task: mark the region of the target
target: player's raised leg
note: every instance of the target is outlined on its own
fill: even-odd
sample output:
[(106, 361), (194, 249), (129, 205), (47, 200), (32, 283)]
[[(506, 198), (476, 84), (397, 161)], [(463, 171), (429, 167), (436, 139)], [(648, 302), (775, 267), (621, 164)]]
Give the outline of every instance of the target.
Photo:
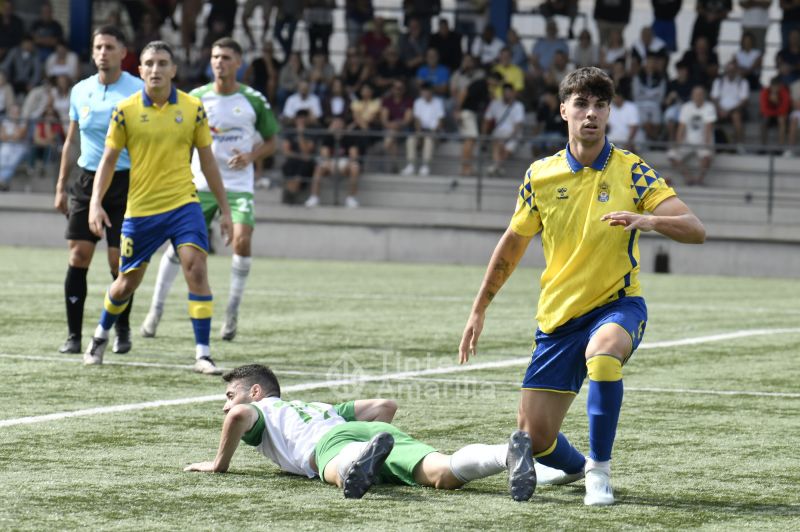
[(194, 370), (199, 373), (210, 374), (221, 374), (221, 370), (216, 367), (210, 355), (210, 338), (211, 322), (213, 311), (213, 298), (208, 281), (206, 258), (206, 251), (190, 244), (179, 245), (178, 250), (184, 275), (189, 289), (188, 302), (189, 314), (194, 332), (196, 347)]
[(162, 315), (166, 299), (173, 284), (178, 274), (181, 270), (180, 259), (174, 248), (170, 244), (162, 255), (159, 264), (158, 273), (151, 302), (150, 308), (140, 328), (140, 332), (143, 337), (154, 337)]

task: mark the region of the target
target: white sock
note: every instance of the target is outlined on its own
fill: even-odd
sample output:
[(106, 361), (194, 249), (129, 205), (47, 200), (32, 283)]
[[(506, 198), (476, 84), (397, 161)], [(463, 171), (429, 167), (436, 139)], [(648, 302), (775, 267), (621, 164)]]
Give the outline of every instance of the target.
[(348, 444), (341, 450), (337, 456), (339, 461), (337, 470), (339, 478), (343, 482), (347, 471), (368, 444), (368, 442), (353, 442)]
[(102, 325), (98, 324), (96, 328), (93, 336), (96, 338), (105, 339), (107, 340), (109, 337), (109, 330), (103, 328)]
[(232, 258), (231, 277), (228, 306), (226, 311), (230, 315), (234, 315), (238, 314), (238, 308), (241, 302), (247, 278), (250, 271), (252, 261), (252, 257), (246, 257), (234, 254)]
[(450, 458), (450, 468), (453, 475), (463, 482), (467, 482), (497, 474), (507, 469), (506, 460), (508, 449), (508, 444), (487, 445), (483, 444), (472, 444), (464, 447), (455, 452)]
[(585, 468), (585, 471), (595, 470), (599, 470), (604, 472), (610, 476), (611, 472), (611, 461), (596, 461), (592, 459), (587, 457)]
[(151, 309), (158, 313), (162, 313), (166, 299), (176, 277), (180, 271), (180, 259), (172, 245), (169, 245), (163, 254), (160, 261), (157, 278), (151, 303)]
[(196, 344), (196, 359), (205, 358), (210, 358), (210, 346), (208, 345)]

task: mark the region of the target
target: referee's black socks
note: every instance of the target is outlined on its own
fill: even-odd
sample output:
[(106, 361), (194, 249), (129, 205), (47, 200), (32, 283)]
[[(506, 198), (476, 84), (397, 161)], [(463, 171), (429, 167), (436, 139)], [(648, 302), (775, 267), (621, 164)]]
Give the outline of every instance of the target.
[(88, 269), (70, 266), (68, 268), (64, 286), (65, 292), (65, 300), (69, 335), (81, 338), (82, 334), (82, 325), (84, 308), (87, 292), (87, 275)]

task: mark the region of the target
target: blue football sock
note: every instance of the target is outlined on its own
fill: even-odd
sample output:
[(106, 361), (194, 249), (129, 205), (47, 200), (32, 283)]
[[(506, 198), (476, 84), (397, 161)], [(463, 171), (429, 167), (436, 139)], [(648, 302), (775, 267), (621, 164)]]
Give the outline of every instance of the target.
[(569, 474), (576, 473), (583, 470), (585, 462), (585, 456), (574, 447), (570, 443), (563, 433), (559, 433), (553, 445), (548, 449), (541, 453), (533, 454), (536, 461), (546, 466), (562, 470)]
[(590, 451), (589, 455), (591, 459), (602, 462), (610, 460), (623, 397), (622, 366), (621, 362), (613, 356), (607, 355), (596, 355), (587, 360), (589, 379), (589, 391), (587, 401), (587, 409), (589, 425), (589, 439)]

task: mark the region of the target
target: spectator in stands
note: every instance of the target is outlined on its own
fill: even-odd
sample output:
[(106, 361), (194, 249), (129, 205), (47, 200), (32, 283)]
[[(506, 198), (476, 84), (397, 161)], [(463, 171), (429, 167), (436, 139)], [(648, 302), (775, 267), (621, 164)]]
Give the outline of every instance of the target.
[(689, 75), (691, 83), (695, 85), (703, 85), (708, 91), (717, 75), (719, 67), (719, 61), (716, 53), (709, 46), (708, 40), (704, 36), (700, 36), (695, 39), (691, 48), (685, 52), (681, 60), (686, 64), (689, 70)]
[[(277, 103), (279, 108), (284, 106), (287, 97), (298, 90), (301, 82), (308, 79), (308, 74), (302, 62), (300, 54), (296, 52), (288, 55), (288, 60), (282, 67), (279, 73), (277, 89)], [(295, 118), (292, 114), (291, 119)]]
[(370, 21), (374, 19), (374, 10), (372, 0), (345, 0), (345, 21), (348, 38), (348, 46), (357, 46), (364, 30), (364, 26)]
[(346, 124), (352, 123), (351, 110), (351, 100), (340, 77), (334, 77), (331, 83), (329, 92), (322, 102), (323, 115), (322, 124), (326, 128), (330, 126), (334, 119), (340, 119)]
[(347, 92), (352, 96), (357, 95), (360, 91), (360, 87), (371, 79), (371, 69), (368, 62), (355, 46), (347, 47), (346, 58), (342, 66), (341, 76), (344, 82)]
[(25, 33), (25, 23), (14, 12), (14, 0), (6, 0), (2, 5), (0, 12), (0, 61), (3, 61), (10, 50), (20, 44)]
[[(512, 56), (511, 51), (507, 46), (501, 50), (498, 63), (492, 71), (500, 73), (503, 78), (504, 83), (511, 84), (516, 92), (521, 91), (524, 87), (524, 83), (525, 73), (516, 65), (512, 63)], [(496, 97), (502, 97), (502, 87), (498, 87)]]
[[(273, 0), (246, 0), (241, 15), (240, 19), (242, 27), (249, 42), (249, 48), (255, 50), (257, 43), (265, 43), (265, 36), (269, 34), (270, 21), (275, 1)], [(261, 34), (257, 40), (250, 27), (250, 22), (254, 14), (255, 8), (261, 6), (262, 14), (262, 25)]]
[[(208, 32), (211, 32), (211, 28), (218, 21), (224, 23), (224, 30), (220, 36), (231, 36), (235, 28), (236, 12), (238, 8), (238, 1), (234, 2), (227, 0), (206, 0), (206, 4), (210, 4), (211, 8), (206, 19), (206, 25)], [(280, 4), (281, 0), (278, 0), (279, 4), (279, 11), (282, 6)], [(138, 25), (134, 23), (134, 28)], [(282, 1), (286, 4), (286, 0)], [(150, 10), (151, 14), (154, 11)]]
[(500, 52), (505, 45), (502, 40), (496, 37), (494, 28), (490, 25), (486, 25), (483, 30), (479, 39), (474, 39), (470, 51), (471, 55), (477, 58), (479, 64), (485, 68), (490, 67), (496, 60)]
[(562, 81), (572, 69), (569, 63), (568, 54), (561, 50), (557, 50), (554, 55), (553, 60), (549, 68), (544, 75), (545, 84), (550, 87), (558, 87)]
[(667, 93), (663, 103), (664, 110), (664, 118), (667, 128), (667, 132), (668, 140), (673, 142), (676, 140), (679, 118), (682, 105), (691, 99), (692, 90), (694, 86), (690, 81), (688, 65), (680, 60), (676, 65), (676, 77), (668, 82)]
[[(150, 42), (162, 40), (161, 32), (156, 22), (155, 16), (151, 12), (147, 11), (142, 14), (140, 25), (136, 30), (132, 44), (131, 54), (137, 59), (136, 63), (138, 64), (138, 59), (144, 47)], [(203, 47), (210, 49), (210, 44), (217, 40), (216, 34), (210, 31), (206, 38), (203, 41)], [(224, 20), (217, 23), (224, 29)]]
[(268, 40), (264, 42), (261, 55), (257, 57), (251, 62), (245, 75), (245, 83), (262, 93), (266, 97), (269, 102), (277, 102), (277, 86), (281, 64), (274, 56), (274, 49), (272, 41)]
[(331, 83), (336, 74), (333, 66), (329, 63), (327, 54), (318, 50), (312, 57), (312, 62), (309, 70), (308, 77), (311, 87), (312, 92), (316, 94), (323, 99), (330, 89)]
[(597, 66), (600, 62), (599, 48), (593, 43), (591, 34), (585, 27), (580, 33), (576, 44), (573, 50), (571, 58), (573, 65), (577, 68), (592, 66)]
[(395, 80), (402, 80), (404, 83), (408, 76), (408, 72), (403, 62), (401, 62), (398, 50), (395, 46), (390, 45), (384, 51), (381, 61), (377, 64), (375, 84), (379, 93), (385, 93), (392, 85)]
[(384, 131), (384, 140), (383, 145), (393, 171), (397, 172), (396, 161), (398, 154), (398, 143), (403, 141), (414, 126), (413, 107), (414, 101), (406, 95), (406, 87), (404, 82), (400, 80), (393, 80), (390, 94), (384, 97), (381, 103), (381, 125)]
[(380, 138), (372, 133), (375, 133), (380, 129), (382, 104), (380, 98), (376, 97), (373, 87), (370, 83), (364, 83), (361, 87), (359, 93), (359, 98), (351, 101), (351, 109), (352, 122), (349, 128), (356, 133), (355, 138), (356, 144), (358, 148), (360, 156), (366, 155), (367, 151)]
[[(647, 140), (659, 140), (663, 124), (662, 105), (667, 93), (667, 81), (659, 67), (659, 52), (654, 52), (647, 56), (644, 67), (637, 76), (633, 77), (632, 88), (633, 101), (638, 110), (641, 125)], [(665, 49), (660, 54), (667, 53)]]
[(654, 35), (658, 37), (665, 42), (667, 47), (670, 52), (675, 52), (677, 49), (677, 44), (676, 25), (675, 20), (681, 8), (683, 0), (651, 0), (653, 11), (654, 19), (652, 27)]
[(629, 21), (632, 7), (632, 0), (595, 0), (595, 4), (593, 16), (598, 28), (599, 37), (601, 42), (606, 42), (610, 37), (612, 30), (617, 30), (622, 36)]
[(573, 24), (578, 12), (578, 0), (543, 0), (539, 6), (538, 11), (544, 18), (551, 18), (555, 15), (561, 15), (569, 18), (568, 27), (568, 35), (569, 39), (573, 39)]
[(322, 53), (326, 58), (329, 54), (329, 44), (330, 38), (333, 32), (333, 12), (336, 7), (336, 0), (306, 0), (305, 15), (305, 21), (308, 35), (309, 45), (309, 59), (313, 58), (317, 53)]
[(640, 63), (644, 63), (649, 54), (666, 54), (667, 50), (666, 43), (658, 37), (654, 35), (652, 28), (649, 26), (644, 26), (641, 30), (639, 38), (633, 43), (630, 56), (638, 58)]
[(503, 95), (501, 99), (493, 99), (487, 108), (484, 118), (484, 134), (491, 134), (492, 140), (492, 163), (486, 172), (491, 176), (497, 176), (502, 175), (504, 162), (516, 151), (520, 138), (525, 117), (525, 111), (522, 103), (517, 100), (515, 90), (511, 84), (503, 83)]
[(741, 42), (741, 48), (734, 54), (734, 59), (742, 75), (748, 82), (751, 90), (755, 91), (761, 88), (761, 83), (760, 83), (762, 60), (763, 55), (762, 50), (755, 48), (755, 39), (752, 33), (746, 31), (742, 33)]
[(11, 49), (6, 56), (0, 67), (5, 73), (9, 81), (14, 88), (17, 94), (24, 94), (30, 91), (34, 87), (38, 85), (42, 79), (42, 74), (43, 68), (35, 49), (33, 40), (30, 35), (25, 35), (19, 45)]
[(637, 106), (629, 100), (629, 93), (617, 86), (610, 107), (610, 113), (607, 125), (606, 133), (608, 140), (624, 150), (635, 151), (637, 136), (639, 132), (641, 125), (639, 113)]
[(423, 83), (420, 90), (420, 95), (414, 102), (412, 114), (414, 120), (413, 133), (406, 139), (406, 154), (407, 164), (401, 175), (408, 176), (414, 174), (417, 157), (417, 149), (421, 140), (422, 143), (422, 164), (419, 169), (419, 175), (426, 176), (430, 174), (430, 165), (434, 152), (436, 140), (435, 135), (442, 130), (445, 113), (444, 105), (439, 98), (435, 98), (433, 88), (430, 83)]
[(30, 121), (38, 120), (42, 115), (47, 106), (50, 104), (53, 98), (54, 89), (51, 78), (44, 77), (40, 85), (36, 86), (27, 93), (24, 98), (21, 110), (21, 114), (24, 119)]
[(415, 72), (424, 63), (425, 53), (428, 47), (428, 37), (422, 34), (419, 21), (416, 18), (408, 19), (407, 28), (407, 32), (401, 35), (399, 41), (399, 47), (400, 59), (404, 64), (408, 71)]
[(779, 0), (779, 4), (783, 12), (781, 27), (781, 47), (786, 48), (789, 43), (789, 35), (792, 30), (800, 30), (800, 0)]
[(465, 88), (454, 94), (455, 100), (455, 117), (457, 121), (459, 133), (463, 139), (462, 150), (462, 162), (461, 175), (468, 176), (473, 174), (472, 164), (474, 147), (481, 131), (481, 120), (494, 97), (497, 88), (502, 86), (502, 76), (495, 71), (486, 77), (482, 76), (476, 78)]
[(64, 32), (60, 23), (53, 18), (53, 10), (49, 1), (44, 1), (40, 6), (40, 13), (39, 18), (33, 21), (30, 28), (30, 33), (32, 36), (38, 52), (40, 61), (44, 62), (47, 58), (55, 49), (57, 43), (64, 38)]
[(461, 65), (463, 53), (461, 44), (462, 36), (460, 33), (451, 30), (447, 19), (440, 16), (438, 26), (438, 31), (432, 35), (429, 40), (429, 46), (437, 50), (439, 54), (441, 64), (445, 66), (452, 72), (456, 70)]
[(557, 51), (561, 51), (569, 58), (569, 45), (566, 40), (558, 36), (558, 27), (554, 19), (548, 19), (546, 22), (546, 31), (545, 36), (537, 40), (532, 49), (532, 53), (531, 62), (544, 72), (550, 69)]
[(470, 84), (476, 80), (484, 77), (485, 73), (483, 69), (477, 68), (476, 61), (472, 55), (467, 54), (463, 56), (461, 67), (453, 73), (450, 79), (450, 94), (457, 103), (462, 98)]
[(71, 79), (65, 75), (59, 75), (54, 78), (54, 87), (52, 91), (51, 105), (61, 118), (64, 132), (68, 130), (70, 120), (69, 115), (70, 96), (71, 90), (73, 84)]
[(552, 153), (559, 148), (565, 145), (567, 137), (567, 125), (561, 116), (560, 111), (560, 104), (557, 92), (552, 90), (548, 90), (543, 93), (537, 111), (537, 118), (532, 149), (534, 158), (538, 158), (545, 154)]
[(620, 30), (616, 28), (609, 29), (608, 37), (601, 40), (602, 44), (600, 48), (600, 67), (610, 73), (614, 64), (621, 60), (623, 61), (623, 65), (627, 62), (628, 52), (626, 48), (622, 34)]
[(80, 75), (80, 69), (79, 60), (77, 54), (68, 48), (65, 41), (62, 38), (56, 45), (54, 53), (50, 54), (44, 65), (44, 72), (46, 77), (55, 77), (61, 75), (66, 75), (73, 81), (78, 79)]
[(741, 75), (735, 61), (730, 61), (726, 64), (724, 75), (716, 79), (712, 85), (711, 98), (715, 106), (718, 119), (718, 123), (723, 122), (731, 122), (734, 128), (734, 135), (733, 142), (738, 144), (737, 150), (743, 154), (745, 150), (742, 145), (744, 138), (744, 121), (747, 104), (749, 100), (749, 84)]
[(33, 140), (33, 144), (31, 152), (31, 159), (34, 169), (40, 176), (44, 176), (44, 167), (49, 164), (53, 157), (60, 152), (64, 142), (65, 135), (61, 118), (56, 110), (52, 106), (48, 106), (45, 110), (42, 116), (34, 125)]
[(309, 82), (305, 80), (301, 80), (298, 84), (297, 91), (287, 98), (283, 110), (282, 117), (285, 122), (292, 123), (298, 111), (306, 109), (309, 113), (306, 124), (310, 126), (316, 125), (322, 117), (322, 109), (320, 100), (318, 96), (310, 92), (310, 86)]
[(278, 8), (275, 20), (275, 25), (273, 31), (273, 35), (283, 49), (284, 57), (288, 57), (292, 52), (295, 31), (298, 23), (303, 15), (304, 3), (296, 0), (278, 0), (277, 6)]
[(726, 19), (732, 8), (732, 0), (697, 0), (696, 4), (697, 16), (694, 25), (691, 38), (689, 43), (694, 43), (699, 36), (704, 36), (708, 41), (709, 48), (714, 51), (718, 44), (720, 29), (722, 21)]
[(386, 49), (392, 45), (392, 41), (385, 31), (385, 21), (383, 17), (377, 16), (371, 21), (371, 29), (363, 34), (359, 40), (358, 45), (365, 50), (368, 55), (372, 58), (375, 63), (379, 62), (383, 56)]
[(770, 23), (769, 16), (769, 10), (773, 0), (740, 0), (739, 3), (742, 9), (741, 20), (742, 34), (748, 33), (752, 35), (754, 43), (753, 44), (754, 49), (759, 50), (763, 53), (766, 49), (766, 34)]
[[(668, 151), (668, 158), (683, 176), (687, 185), (702, 185), (712, 160), (714, 147), (714, 129), (717, 119), (716, 112), (712, 103), (706, 100), (706, 89), (701, 85), (693, 87), (691, 100), (681, 107), (676, 141), (680, 144)], [(699, 162), (698, 174), (694, 175), (690, 172), (686, 164), (687, 159), (694, 155), (698, 156)]]
[(779, 77), (773, 77), (769, 85), (761, 89), (760, 98), (761, 124), (761, 145), (767, 145), (768, 135), (770, 129), (775, 128), (777, 131), (777, 145), (781, 146), (785, 145), (788, 127), (788, 119), (791, 108), (791, 100), (788, 88), (782, 83)]
[(800, 78), (800, 29), (792, 29), (788, 35), (788, 44), (777, 53), (776, 58), (776, 65), (780, 66), (782, 64), (789, 65), (788, 71), (790, 71), (795, 80), (796, 79)]
[(357, 198), (358, 183), (361, 173), (362, 165), (358, 148), (353, 138), (345, 134), (345, 125), (342, 119), (336, 118), (332, 122), (328, 129), (328, 134), (323, 137), (320, 154), (311, 185), (311, 194), (305, 203), (306, 207), (312, 208), (318, 206), (320, 202), (321, 181), (325, 177), (339, 174), (348, 179), (348, 195), (345, 199), (345, 207), (350, 208), (360, 207)]
[(447, 67), (440, 64), (438, 51), (434, 48), (429, 48), (426, 53), (426, 62), (416, 71), (416, 81), (419, 87), (426, 82), (433, 87), (434, 95), (438, 97), (445, 98), (449, 97), (449, 89), (450, 73)]
[(28, 144), (26, 140), (28, 132), (27, 121), (21, 117), (19, 105), (13, 104), (8, 107), (6, 115), (0, 124), (0, 191), (9, 191), (9, 183), (16, 172), (17, 168), (28, 153)]
[(293, 122), (293, 129), (285, 133), (282, 148), (284, 159), (284, 163), (281, 170), (284, 178), (283, 196), (282, 201), (287, 204), (298, 204), (298, 196), (314, 176), (316, 167), (316, 145), (314, 137), (308, 132), (307, 123), (309, 115), (308, 110), (301, 110), (296, 113)]
[(628, 100), (632, 92), (632, 77), (627, 70), (623, 59), (618, 59), (612, 66), (610, 74), (614, 82), (616, 91), (622, 91)]
[(4, 73), (0, 69), (0, 118), (2, 118), (6, 113), (9, 107), (16, 102), (14, 92)]
[(441, 4), (440, 0), (403, 0), (404, 21), (407, 26), (411, 19), (419, 20), (420, 28), (423, 35), (427, 40), (431, 35), (431, 19), (441, 12)]
[(475, 37), (479, 35), (483, 30), (486, 20), (489, 4), (489, 0), (455, 0), (455, 22), (454, 29), (467, 38), (466, 50), (472, 53), (472, 45)]
[(800, 98), (798, 98), (793, 100), (793, 110), (789, 116), (788, 125), (788, 142), (789, 148), (787, 148), (783, 155), (786, 157), (794, 157), (794, 147), (796, 146), (798, 138), (798, 130), (800, 127)]

